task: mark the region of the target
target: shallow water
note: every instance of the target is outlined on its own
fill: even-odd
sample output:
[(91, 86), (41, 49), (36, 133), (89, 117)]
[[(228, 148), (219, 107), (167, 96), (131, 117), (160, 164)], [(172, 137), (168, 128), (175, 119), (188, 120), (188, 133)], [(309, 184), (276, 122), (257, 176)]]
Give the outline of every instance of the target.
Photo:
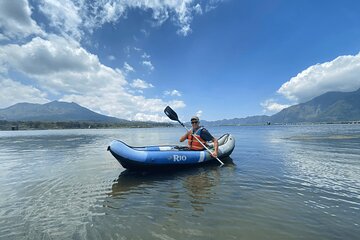
[(216, 164), (181, 171), (152, 174), (148, 173), (132, 173), (124, 170), (105, 148), (114, 139), (120, 139), (133, 146), (164, 144), (177, 144), (178, 138), (184, 132), (182, 128), (87, 130), (64, 130), (0, 132), (0, 239), (358, 239), (360, 229), (360, 125), (310, 125), (304, 126), (219, 127), (209, 129), (217, 138), (226, 132), (232, 133), (237, 140), (235, 149), (225, 166), (220, 168)]

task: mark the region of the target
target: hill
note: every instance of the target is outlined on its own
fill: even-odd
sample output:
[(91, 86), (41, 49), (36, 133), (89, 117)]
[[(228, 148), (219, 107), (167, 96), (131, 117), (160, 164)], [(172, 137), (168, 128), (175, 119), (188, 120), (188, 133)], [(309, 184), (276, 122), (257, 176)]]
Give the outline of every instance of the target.
[(317, 97), (307, 102), (292, 106), (289, 107), (270, 117), (270, 121), (276, 123), (288, 123), (311, 122), (330, 122), (353, 121), (360, 121), (360, 89), (353, 92), (328, 92)]
[(356, 91), (352, 92), (328, 92), (312, 99), (307, 102), (291, 106), (282, 110), (278, 113), (271, 116), (262, 115), (260, 116), (254, 116), (243, 118), (227, 119), (209, 122), (202, 119), (201, 123), (206, 126), (231, 125), (263, 125), (269, 123), (281, 124), (292, 123), (328, 123), (360, 121), (360, 88)]
[(11, 121), (32, 121), (55, 122), (69, 122), (73, 121), (84, 122), (116, 123), (125, 122), (129, 122), (126, 120), (107, 116), (99, 114), (79, 105), (75, 103), (61, 102), (57, 101), (53, 101), (45, 104), (21, 103), (16, 104), (4, 109), (0, 109), (0, 120)]
[(264, 124), (270, 121), (270, 116), (262, 115), (258, 115), (260, 116), (251, 116), (244, 118), (224, 119), (223, 120), (211, 121), (201, 120), (201, 124), (205, 126), (217, 126), (236, 125), (253, 125)]
[[(352, 92), (328, 92), (317, 97), (307, 102), (291, 106), (282, 110), (278, 113), (271, 116), (262, 115), (243, 118), (226, 119), (215, 121), (210, 121), (202, 120), (201, 123), (206, 126), (227, 125), (255, 125), (271, 123), (279, 124), (296, 123), (330, 123), (356, 121), (360, 121), (360, 88), (356, 91)], [(122, 126), (131, 127), (146, 126), (144, 127), (155, 126), (172, 126), (168, 123), (153, 123), (135, 122), (99, 114), (79, 105), (75, 103), (71, 103), (54, 101), (45, 104), (19, 103), (4, 109), (0, 109), (0, 121), (5, 122), (26, 121), (47, 122), (90, 122), (102, 124), (119, 124)], [(109, 127), (117, 126), (119, 125), (106, 125)]]

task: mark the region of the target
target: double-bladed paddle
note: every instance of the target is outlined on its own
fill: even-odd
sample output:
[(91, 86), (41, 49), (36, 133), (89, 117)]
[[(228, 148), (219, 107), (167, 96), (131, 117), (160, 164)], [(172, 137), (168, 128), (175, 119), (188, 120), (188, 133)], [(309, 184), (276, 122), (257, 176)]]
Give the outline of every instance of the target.
[[(188, 132), (189, 130), (179, 119), (177, 114), (171, 107), (167, 106), (164, 110), (164, 112), (171, 120), (179, 122)], [(208, 151), (212, 156), (212, 152), (209, 149), (209, 148), (204, 145), (192, 132), (192, 136)], [(221, 164), (221, 166), (225, 164), (217, 157), (216, 156), (216, 160)]]

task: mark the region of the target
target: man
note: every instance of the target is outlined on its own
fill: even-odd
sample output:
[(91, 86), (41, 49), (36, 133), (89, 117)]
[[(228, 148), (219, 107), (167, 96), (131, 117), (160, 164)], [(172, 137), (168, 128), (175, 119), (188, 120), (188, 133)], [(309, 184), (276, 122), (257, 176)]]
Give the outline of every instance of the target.
[(200, 126), (200, 122), (198, 117), (196, 116), (195, 116), (191, 118), (192, 129), (180, 138), (180, 142), (184, 142), (187, 138), (188, 142), (188, 147), (190, 148), (188, 149), (200, 151), (198, 150), (203, 150), (204, 148), (200, 142), (194, 137), (191, 135), (194, 134), (205, 146), (207, 141), (213, 141), (214, 145), (214, 151), (212, 152), (212, 156), (216, 158), (218, 154), (218, 143), (217, 139), (212, 136), (205, 128)]

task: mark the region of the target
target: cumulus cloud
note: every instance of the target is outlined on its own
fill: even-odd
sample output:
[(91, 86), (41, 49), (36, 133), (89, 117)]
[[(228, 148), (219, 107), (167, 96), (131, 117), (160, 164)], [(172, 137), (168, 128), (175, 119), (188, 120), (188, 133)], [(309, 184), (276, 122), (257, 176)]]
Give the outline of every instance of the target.
[[(167, 117), (162, 115), (162, 111), (167, 105), (171, 105), (174, 109), (185, 107), (185, 103), (181, 101), (165, 101), (159, 98), (147, 98), (138, 94), (144, 89), (155, 87), (141, 79), (136, 79), (129, 84), (125, 78), (127, 72), (134, 72), (134, 68), (125, 62), (122, 70), (108, 67), (100, 62), (99, 58), (82, 47), (80, 43), (86, 32), (90, 32), (105, 23), (115, 22), (126, 15), (126, 10), (137, 8), (147, 11), (151, 10), (154, 19), (160, 24), (169, 19), (175, 22), (179, 27), (180, 34), (185, 35), (191, 31), (190, 26), (193, 12), (199, 13), (200, 8), (191, 0), (176, 1), (168, 0), (163, 1), (133, 0), (122, 1), (112, 0), (97, 1), (65, 0), (60, 2), (53, 0), (39, 0), (38, 8), (49, 21), (46, 29), (52, 33), (45, 33), (31, 17), (31, 9), (27, 0), (18, 0), (14, 1), (0, 1), (0, 40), (8, 40), (12, 44), (0, 45), (0, 107), (6, 107), (18, 102), (27, 102), (44, 103), (54, 99), (76, 102), (95, 111), (109, 115), (132, 120), (168, 121)], [(154, 68), (149, 55), (144, 52), (141, 56), (143, 65), (152, 71)], [(10, 78), (10, 73), (19, 73), (27, 79), (26, 84), (21, 80)], [(174, 96), (182, 96), (179, 92), (175, 90), (169, 93)], [(115, 60), (115, 56), (108, 56), (108, 60)], [(143, 50), (134, 48), (135, 52)], [(22, 40), (17, 42), (12, 40)]]
[(174, 96), (178, 96), (178, 97), (182, 96), (180, 92), (177, 90), (174, 90), (170, 91), (165, 91), (164, 94), (167, 95)]
[[(185, 107), (185, 103), (182, 101), (173, 101), (167, 102), (157, 98), (146, 98), (143, 96), (139, 96), (133, 95), (125, 91), (114, 91), (110, 85), (108, 88), (93, 94), (94, 95), (85, 94), (71, 95), (67, 95), (61, 98), (61, 100), (71, 102), (76, 102), (93, 110), (99, 112), (109, 115), (127, 119), (132, 120), (146, 121), (150, 120), (151, 116), (155, 117), (159, 115), (167, 105), (171, 105), (174, 108), (181, 108)], [(162, 119), (165, 120), (166, 118)]]
[(203, 112), (204, 111), (200, 110), (196, 112), (196, 116), (200, 118)]
[(32, 34), (40, 34), (44, 35), (45, 34), (41, 29), (31, 17), (32, 13), (27, 0), (23, 0), (9, 1), (3, 0), (5, 1), (0, 1), (0, 40), (7, 40), (17, 38), (21, 38), (26, 37)]
[(0, 108), (4, 108), (19, 102), (19, 97), (21, 97), (21, 102), (41, 103), (45, 103), (50, 101), (47, 99), (47, 95), (38, 89), (32, 86), (22, 84), (16, 81), (10, 80), (12, 79), (4, 78), (0, 77)]
[(314, 65), (301, 72), (296, 76), (292, 78), (287, 82), (283, 84), (277, 92), (281, 94), (290, 100), (298, 102), (304, 102), (329, 91), (356, 91), (360, 86), (360, 53), (355, 55), (340, 56), (331, 61)]
[(147, 67), (152, 71), (154, 70), (154, 67), (152, 63), (150, 62), (152, 61), (146, 60), (148, 61), (143, 61), (142, 64)]
[(153, 114), (137, 113), (132, 120), (139, 121), (145, 121), (162, 122), (168, 122), (169, 120), (170, 119), (166, 116), (158, 114)]
[(153, 85), (144, 81), (140, 79), (135, 79), (131, 84), (132, 87), (134, 88), (145, 89), (154, 87)]
[[(131, 119), (138, 113), (136, 120), (142, 120), (151, 119), (152, 115), (156, 117), (167, 105), (171, 105), (175, 108), (181, 108), (185, 106), (184, 101), (173, 101), (167, 102), (158, 98), (148, 98), (131, 93), (127, 90), (128, 83), (120, 69), (113, 69), (102, 64), (99, 60), (97, 56), (90, 53), (80, 46), (78, 42), (61, 37), (52, 35), (47, 39), (36, 37), (29, 42), (23, 45), (11, 44), (0, 46), (0, 66), (8, 71), (19, 72), (32, 80), (38, 88), (27, 86), (18, 82), (2, 79), (1, 84), (1, 93), (7, 91), (14, 96), (10, 99), (6, 93), (0, 96), (9, 100), (0, 102), (9, 104), (21, 101), (38, 102), (45, 102), (49, 94), (56, 96), (61, 100), (66, 101), (74, 101), (97, 112), (122, 118)], [(137, 79), (132, 82), (133, 86), (140, 89), (152, 87), (154, 86), (140, 79)], [(22, 95), (13, 93), (15, 90), (24, 94)], [(7, 71), (3, 71), (4, 76)], [(13, 89), (12, 93), (9, 89)]]
[(21, 72), (37, 81), (41, 85), (43, 89), (50, 91), (54, 94), (75, 93), (87, 91), (96, 91), (104, 86), (104, 82), (107, 84), (114, 84), (114, 86), (122, 86), (127, 83), (124, 78), (120, 70), (114, 70), (100, 63), (97, 56), (87, 52), (86, 50), (79, 46), (77, 42), (56, 36), (51, 36), (50, 40), (37, 37), (28, 43), (23, 45), (11, 44), (0, 47), (0, 61), (3, 61), (11, 69)]
[(277, 103), (274, 99), (269, 99), (261, 103), (261, 105), (264, 109), (264, 112), (272, 113), (276, 113), (280, 111), (285, 108), (289, 107), (291, 105), (285, 104), (281, 104)]

